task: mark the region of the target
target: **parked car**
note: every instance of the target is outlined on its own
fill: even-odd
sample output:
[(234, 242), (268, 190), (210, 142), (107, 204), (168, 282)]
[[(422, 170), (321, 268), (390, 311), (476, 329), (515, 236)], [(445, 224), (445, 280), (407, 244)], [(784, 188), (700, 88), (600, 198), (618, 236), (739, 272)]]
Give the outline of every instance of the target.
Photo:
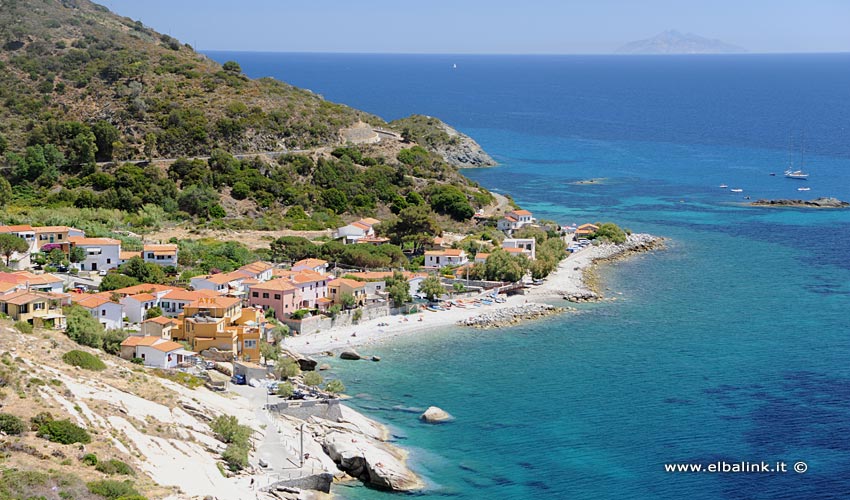
[(290, 395), (289, 399), (300, 400), (306, 399), (307, 395), (306, 393), (305, 393), (301, 390), (295, 390), (291, 396)]
[(205, 369), (210, 370), (216, 369), (215, 368), (215, 362), (211, 361), (206, 361), (204, 365)]
[(103, 269), (98, 272), (99, 277), (100, 276), (106, 276), (108, 271), (105, 269)]
[(248, 383), (244, 374), (235, 374), (231, 379), (231, 383), (235, 384), (236, 385), (245, 385)]
[(274, 383), (270, 383), (267, 387), (267, 391), (269, 395), (274, 395), (277, 393), (278, 387), (278, 383), (276, 382), (272, 382)]

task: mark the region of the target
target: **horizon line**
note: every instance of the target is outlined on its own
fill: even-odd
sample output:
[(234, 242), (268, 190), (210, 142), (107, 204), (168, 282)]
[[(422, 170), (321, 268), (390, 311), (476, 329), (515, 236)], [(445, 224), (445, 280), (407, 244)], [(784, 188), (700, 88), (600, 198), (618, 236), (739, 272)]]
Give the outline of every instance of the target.
[(359, 51), (314, 51), (262, 50), (228, 49), (203, 49), (192, 47), (197, 52), (261, 53), (272, 54), (316, 54), (339, 55), (403, 55), (436, 56), (605, 56), (628, 57), (665, 57), (688, 56), (746, 56), (769, 55), (829, 55), (850, 54), (850, 50), (838, 51), (810, 51), (788, 52), (755, 52), (747, 51), (743, 52), (689, 53), (672, 53), (638, 54), (610, 52), (566, 52), (562, 53), (554, 52), (506, 52), (502, 53), (496, 52), (381, 52)]

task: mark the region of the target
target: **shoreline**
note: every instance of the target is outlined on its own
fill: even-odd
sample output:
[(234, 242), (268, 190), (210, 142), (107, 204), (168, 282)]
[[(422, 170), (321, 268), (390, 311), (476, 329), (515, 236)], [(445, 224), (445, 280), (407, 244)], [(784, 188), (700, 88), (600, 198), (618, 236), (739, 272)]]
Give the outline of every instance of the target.
[[(603, 244), (590, 246), (568, 256), (560, 262), (559, 267), (547, 277), (543, 284), (531, 287), (525, 294), (509, 296), (503, 304), (483, 305), (477, 308), (453, 308), (449, 310), (436, 312), (425, 311), (405, 316), (401, 315), (378, 318), (357, 324), (301, 336), (285, 337), (282, 346), (305, 355), (311, 355), (372, 346), (403, 335), (423, 334), (448, 327), (469, 328), (458, 326), (460, 322), (474, 323), (472, 319), (510, 308), (520, 312), (526, 304), (549, 304), (563, 300), (574, 302), (597, 301), (602, 299), (594, 273), (598, 265), (664, 247), (662, 238), (646, 234), (632, 234), (624, 244)], [(368, 352), (361, 352), (364, 357), (370, 356)], [(386, 327), (377, 325), (386, 322)]]

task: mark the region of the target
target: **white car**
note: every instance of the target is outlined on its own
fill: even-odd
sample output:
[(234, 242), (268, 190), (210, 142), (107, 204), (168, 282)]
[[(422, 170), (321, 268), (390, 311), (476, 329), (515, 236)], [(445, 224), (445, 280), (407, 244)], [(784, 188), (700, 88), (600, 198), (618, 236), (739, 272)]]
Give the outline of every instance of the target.
[(99, 276), (106, 276), (108, 271), (104, 269), (102, 271), (101, 269), (98, 273)]

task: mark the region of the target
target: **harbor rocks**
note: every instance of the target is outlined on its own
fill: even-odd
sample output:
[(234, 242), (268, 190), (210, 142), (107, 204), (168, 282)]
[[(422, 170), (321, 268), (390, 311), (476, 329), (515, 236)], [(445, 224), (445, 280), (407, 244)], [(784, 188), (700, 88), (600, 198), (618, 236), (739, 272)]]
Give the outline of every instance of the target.
[(495, 328), (513, 325), (524, 320), (535, 319), (562, 312), (565, 309), (547, 304), (533, 303), (528, 303), (523, 305), (499, 309), (459, 321), (458, 324), (462, 326), (470, 326), (476, 328)]
[(282, 349), (281, 353), (286, 356), (290, 357), (298, 363), (299, 367), (302, 371), (315, 371), (317, 364), (318, 364), (316, 360), (291, 350), (287, 349)]
[(324, 450), (328, 455), (339, 467), (350, 475), (357, 478), (374, 487), (396, 491), (412, 491), (422, 489), (424, 485), (420, 479), (407, 468), (402, 457), (398, 456), (385, 444), (358, 433), (349, 432), (338, 430), (333, 430), (325, 435), (322, 442)]
[(850, 207), (850, 203), (835, 198), (827, 197), (821, 197), (816, 199), (808, 200), (778, 199), (774, 200), (761, 199), (754, 201), (749, 205), (753, 206), (794, 207), (807, 208), (846, 208)]
[(340, 353), (339, 358), (346, 360), (359, 360), (363, 357), (353, 349), (349, 349), (344, 351)]
[(441, 423), (449, 421), (454, 418), (447, 412), (438, 407), (434, 406), (430, 406), (420, 417), (421, 420), (427, 423)]

